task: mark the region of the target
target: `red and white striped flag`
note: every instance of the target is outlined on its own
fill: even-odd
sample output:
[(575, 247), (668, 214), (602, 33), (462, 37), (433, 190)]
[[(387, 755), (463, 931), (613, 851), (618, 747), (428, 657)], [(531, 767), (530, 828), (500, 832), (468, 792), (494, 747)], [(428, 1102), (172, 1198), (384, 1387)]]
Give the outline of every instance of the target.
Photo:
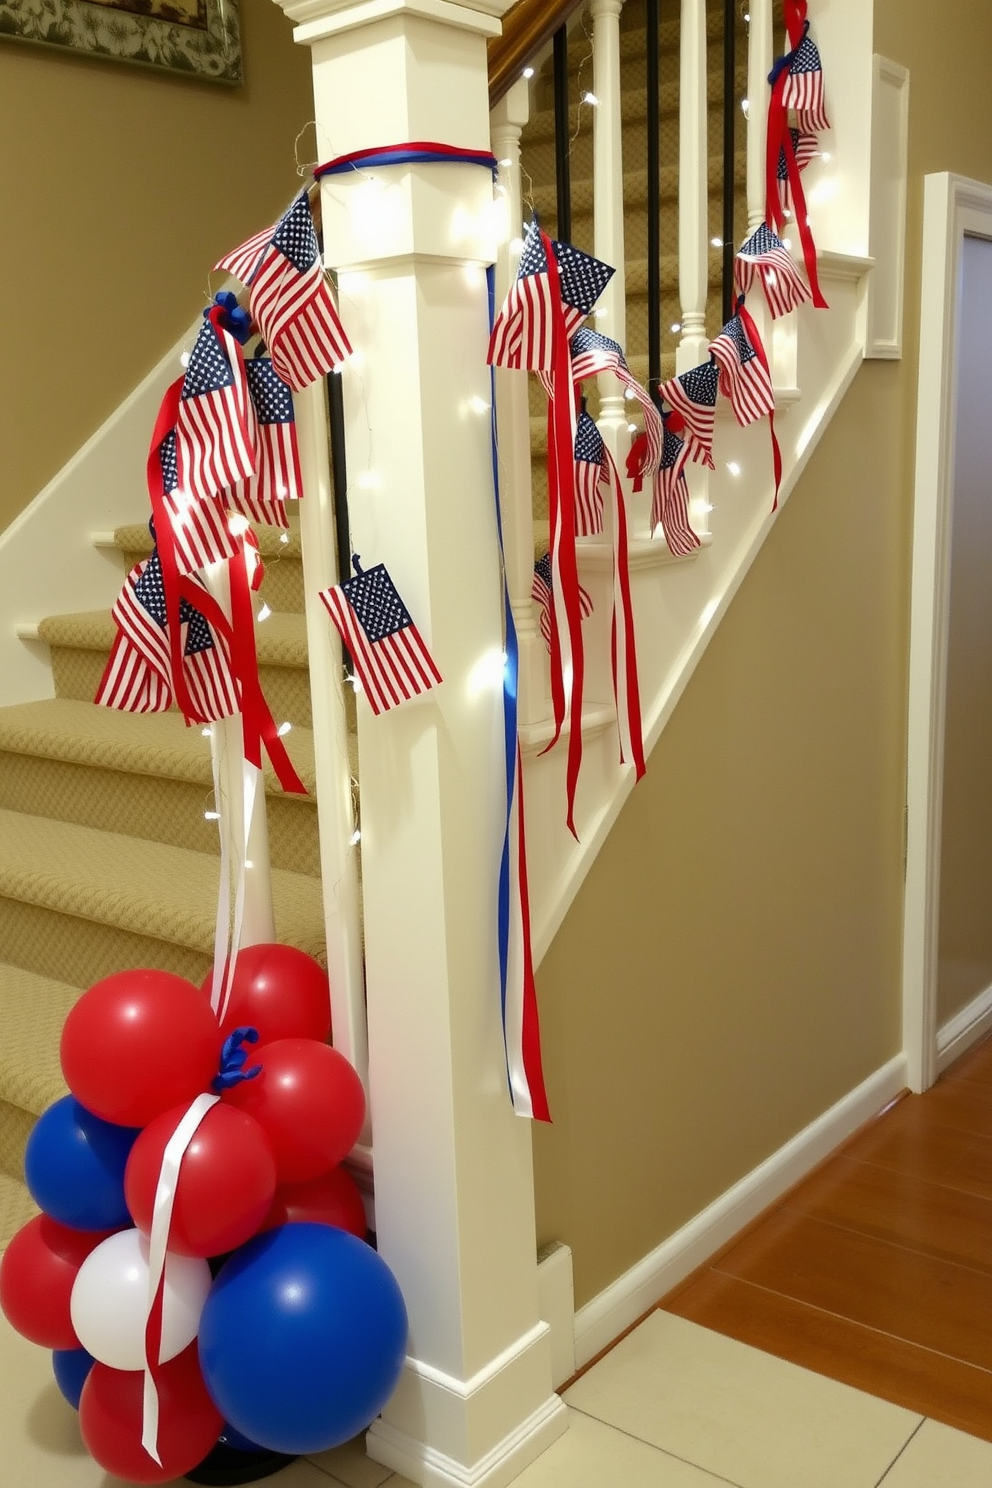
[(279, 221), (253, 272), (250, 284), (249, 307), (269, 351), (275, 371), (294, 392), (306, 388), (342, 363), (352, 349), (339, 317), (323, 267), (307, 193), (303, 191)]
[(223, 312), (217, 308), (204, 320), (189, 360), (183, 382), (175, 423), (178, 486), (187, 498), (206, 501), (226, 487), (254, 473), (256, 460), (257, 428), (239, 344), (217, 321)]
[(246, 285), (250, 284), (265, 251), (271, 242), (276, 230), (276, 224), (272, 224), (250, 238), (220, 259), (213, 267), (214, 272), (226, 272), (241, 280)]
[(662, 384), (658, 388), (658, 395), (681, 415), (685, 424), (685, 442), (688, 459), (714, 469), (712, 450), (719, 377), (719, 370), (712, 358)]
[(225, 493), (197, 499), (179, 489), (175, 430), (167, 432), (158, 447), (157, 455), (162, 474), (162, 500), (173, 535), (177, 570), (182, 574), (192, 573), (203, 567), (235, 556), (240, 547), (240, 539), (231, 529)]
[[(797, 172), (801, 174), (820, 153), (818, 141), (814, 134), (790, 126), (788, 133)], [(786, 145), (784, 139), (779, 148), (778, 161), (776, 174), (780, 202), (783, 214), (792, 212), (794, 207)]]
[(151, 665), (146, 654), (135, 645), (128, 635), (119, 630), (115, 638), (108, 662), (94, 698), (96, 704), (136, 714), (166, 712), (172, 704), (172, 689), (156, 668)]
[(357, 554), (352, 560), (356, 573), (351, 579), (320, 592), (320, 597), (351, 656), (360, 685), (376, 715), (430, 690), (443, 679), (383, 564), (362, 571)]
[[(553, 577), (550, 551), (534, 564), (534, 575), (532, 583), (531, 596), (537, 605), (539, 613), (538, 620), (541, 633), (549, 650), (551, 649), (551, 615), (553, 604)], [(593, 603), (587, 591), (580, 584), (579, 591), (580, 616), (584, 619), (593, 613)]]
[(782, 93), (782, 101), (785, 107), (795, 110), (797, 126), (804, 132), (815, 133), (827, 130), (830, 126), (825, 107), (821, 61), (818, 49), (810, 37), (808, 20), (804, 20), (801, 40), (789, 56), (787, 74)]
[(576, 536), (594, 536), (602, 533), (604, 504), (600, 486), (608, 480), (605, 464), (603, 440), (594, 421), (583, 407), (577, 420), (575, 446)]
[[(533, 220), (528, 226), (516, 278), (493, 325), (487, 357), (488, 364), (508, 368), (550, 372), (552, 368), (554, 335), (553, 318), (553, 294), (548, 273), (547, 251), (537, 222)], [(561, 307), (563, 311), (566, 337), (570, 338), (589, 314), (616, 270), (568, 244), (551, 240), (559, 275)]]
[(571, 368), (573, 381), (578, 382), (605, 372), (612, 373), (640, 405), (644, 420), (644, 429), (647, 439), (645, 469), (655, 467), (661, 458), (662, 436), (662, 420), (657, 408), (644, 388), (640, 385), (629, 371), (622, 348), (617, 341), (584, 326), (576, 332), (570, 343)]
[(250, 394), (255, 411), (258, 429), (257, 469), (253, 475), (233, 486), (227, 495), (230, 506), (256, 522), (283, 527), (287, 525), (286, 501), (299, 499), (303, 492), (296, 433), (294, 405), (290, 387), (277, 375), (269, 358), (252, 358), (245, 363)]
[(812, 299), (810, 291), (781, 239), (763, 222), (748, 238), (737, 253), (735, 275), (740, 293), (747, 295), (756, 279), (760, 280), (772, 317), (777, 318), (786, 314), (804, 301)]
[(775, 401), (770, 372), (766, 361), (751, 340), (739, 314), (735, 313), (710, 344), (709, 351), (719, 367), (719, 391), (732, 405), (738, 423), (745, 427), (775, 410)]

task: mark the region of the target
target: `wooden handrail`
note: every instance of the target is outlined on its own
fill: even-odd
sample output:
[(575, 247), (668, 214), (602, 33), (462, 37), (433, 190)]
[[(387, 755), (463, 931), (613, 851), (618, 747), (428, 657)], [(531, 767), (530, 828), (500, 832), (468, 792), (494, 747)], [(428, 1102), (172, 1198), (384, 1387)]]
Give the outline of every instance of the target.
[(581, 0), (519, 0), (504, 16), (502, 34), (490, 40), (488, 46), (489, 94), (491, 108), (503, 97), (537, 53), (580, 5)]

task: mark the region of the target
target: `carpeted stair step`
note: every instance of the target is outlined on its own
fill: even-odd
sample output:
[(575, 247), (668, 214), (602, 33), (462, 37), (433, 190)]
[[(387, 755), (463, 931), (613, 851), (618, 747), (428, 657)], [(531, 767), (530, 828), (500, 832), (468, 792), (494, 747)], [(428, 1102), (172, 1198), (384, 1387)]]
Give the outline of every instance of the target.
[[(252, 524), (265, 570), (259, 593), (272, 610), (302, 612), (304, 608), (301, 540), (298, 522), (292, 522), (288, 530)], [(114, 530), (114, 545), (122, 558), (122, 570), (126, 572), (142, 559), (148, 557), (152, 550), (151, 536), (147, 524), (130, 524)]]
[[(121, 713), (78, 700), (56, 698), (0, 709), (0, 807), (211, 853), (219, 851), (217, 823), (203, 814), (215, 810), (209, 741), (198, 727), (187, 729), (178, 713), (139, 715)], [(270, 766), (265, 769), (269, 842), (273, 866), (319, 876), (312, 731), (295, 727), (283, 739), (309, 796), (284, 795)]]
[[(277, 723), (288, 721), (295, 726), (310, 727), (312, 722), (307, 657), (306, 624), (303, 614), (274, 612), (256, 628), (260, 683)], [(39, 637), (50, 645), (56, 696), (91, 702), (98, 687), (116, 632), (109, 610), (85, 612), (47, 617), (38, 624)]]
[[(129, 967), (146, 966), (171, 970), (199, 983), (211, 966), (218, 887), (218, 860), (209, 854), (3, 809), (0, 813), (0, 890), (5, 960), (41, 975), (86, 986), (101, 977)], [(277, 937), (325, 961), (322, 899), (319, 879), (275, 868), (272, 877)]]

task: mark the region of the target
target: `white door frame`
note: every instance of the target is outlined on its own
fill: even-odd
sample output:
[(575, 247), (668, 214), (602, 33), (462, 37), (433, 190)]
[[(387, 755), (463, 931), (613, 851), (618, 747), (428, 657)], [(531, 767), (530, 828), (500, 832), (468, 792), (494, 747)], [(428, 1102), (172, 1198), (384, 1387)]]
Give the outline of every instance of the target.
[(965, 235), (992, 239), (992, 187), (948, 172), (925, 176), (910, 639), (907, 782), (907, 848), (903, 953), (903, 1040), (910, 1086), (916, 1092), (930, 1087), (939, 1071), (936, 994), (948, 613), (949, 609), (951, 507), (954, 476), (954, 435), (957, 408), (956, 349), (959, 314), (961, 248)]

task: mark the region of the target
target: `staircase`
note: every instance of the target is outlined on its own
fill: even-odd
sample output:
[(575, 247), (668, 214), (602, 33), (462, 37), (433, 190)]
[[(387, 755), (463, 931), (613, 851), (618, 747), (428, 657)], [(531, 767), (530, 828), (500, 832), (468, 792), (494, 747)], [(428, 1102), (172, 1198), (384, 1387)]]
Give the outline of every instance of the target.
[[(22, 1181), (23, 1146), (35, 1118), (65, 1091), (57, 1058), (61, 1024), (80, 992), (99, 978), (135, 966), (169, 970), (200, 984), (212, 964), (219, 858), (209, 741), (198, 728), (187, 729), (178, 713), (130, 716), (92, 703), (115, 632), (108, 610), (49, 616), (37, 628), (50, 651), (55, 697), (0, 708), (0, 1145), (0, 1245), (33, 1212)], [(277, 720), (293, 724), (284, 741), (310, 796), (284, 796), (270, 769), (265, 778), (276, 919), (284, 940), (325, 961), (314, 784), (313, 745), (299, 532), (256, 529), (266, 571), (261, 594), (273, 613), (257, 627), (262, 683)], [(152, 549), (146, 524), (120, 527), (104, 544), (119, 561), (120, 577)]]
[[(507, 1118), (502, 1073), (488, 1056), (499, 1041), (495, 1008), (481, 1008), (471, 992), (483, 980), (473, 956), (490, 968), (490, 925), (458, 917), (493, 866), (479, 849), (463, 886), (446, 853), (465, 802), (478, 837), (496, 836), (491, 776), (464, 785), (469, 706), (450, 685), (437, 702), (373, 719), (359, 706), (357, 749), (362, 761), (370, 1052), (378, 1086), (376, 1175), (387, 1258), (404, 1285), (418, 1329), (396, 1403), (373, 1431), (376, 1458), (412, 1476), (428, 1461), (436, 1483), (491, 1482), (472, 1466), (498, 1450), (504, 1467), (561, 1428), (540, 1384), (545, 1327), (534, 1308), (529, 1133)], [(32, 1119), (63, 1090), (57, 1062), (58, 1029), (75, 997), (95, 978), (131, 965), (160, 966), (201, 981), (212, 953), (217, 863), (208, 741), (174, 715), (129, 718), (90, 703), (113, 634), (107, 611), (125, 572), (148, 548), (140, 469), (159, 391), (175, 372), (174, 357), (23, 530), (98, 534), (97, 547), (71, 573), (68, 615), (47, 572), (11, 596), (0, 542), (0, 596), (22, 639), (0, 638), (0, 672), (21, 700), (0, 710), (0, 1242), (29, 1212), (18, 1164)], [(539, 961), (632, 787), (631, 771), (619, 765), (609, 666), (612, 548), (600, 539), (581, 542), (580, 576), (596, 607), (586, 627), (587, 682), (577, 844), (565, 830), (563, 752), (539, 753), (551, 736), (546, 660), (529, 596), (533, 551), (546, 547), (543, 396), (531, 378), (516, 431), (530, 478), (503, 487), (508, 571), (529, 688), (521, 693), (533, 942)], [(677, 560), (648, 526), (649, 491), (630, 499), (630, 556), (646, 749), (651, 749), (774, 520), (767, 424), (740, 431), (725, 404), (718, 411), (715, 473), (690, 473), (694, 523), (704, 542), (693, 556)], [(859, 211), (867, 186), (839, 227), (816, 227), (829, 316), (802, 309), (765, 335), (776, 383), (785, 500), (865, 353), (868, 228)], [(441, 582), (448, 563), (477, 561), (461, 530), (491, 544), (491, 529), (451, 501), (450, 530), (396, 503), (397, 556), (417, 578), (411, 592), (379, 544), (388, 530), (374, 502), (385, 428), (420, 431), (408, 384), (353, 368), (345, 374), (353, 528), (366, 563), (386, 557), (406, 601), (468, 673), (471, 656)], [(322, 669), (309, 679), (299, 534), (259, 533), (270, 618), (257, 626), (262, 685), (303, 781), (313, 788)], [(647, 379), (643, 63), (644, 0), (626, 0), (619, 39), (622, 93), (628, 365), (642, 383)], [(266, 778), (277, 936), (323, 959), (328, 894), (321, 890), (314, 799), (287, 798)], [(679, 323), (677, 204), (686, 186), (677, 163), (678, 25), (662, 23), (663, 377), (692, 365)], [(525, 196), (554, 230), (553, 150), (546, 69), (535, 79), (524, 137)], [(591, 107), (572, 106), (573, 242), (593, 251)], [(837, 111), (836, 152), (867, 138), (872, 112), (859, 74)], [(826, 65), (839, 60), (857, 0), (843, 0), (817, 23)], [(710, 141), (718, 139), (720, 13), (709, 3), (704, 27), (714, 62), (706, 87)], [(742, 136), (736, 167), (738, 240), (754, 220), (753, 171)], [(466, 1058), (469, 1075), (456, 1090), (420, 1077), (437, 1053)], [(363, 320), (361, 273), (342, 272), (342, 301), (372, 340), (382, 321)], [(720, 329), (719, 250), (699, 246), (709, 268), (706, 331)], [(108, 516), (92, 493), (126, 462), (134, 494), (115, 488)], [(709, 236), (719, 235), (719, 163), (711, 157), (703, 173), (710, 191)], [(488, 455), (454, 430), (477, 486), (488, 477)], [(475, 365), (458, 368), (457, 398), (489, 387)], [(434, 483), (465, 472), (441, 442)], [(573, 56), (573, 87), (592, 88), (578, 33)], [(312, 30), (317, 0), (287, 0), (284, 7)], [(425, 796), (438, 824), (437, 840), (419, 841)], [(480, 673), (464, 690), (473, 706), (491, 683)], [(626, 421), (615, 419), (610, 438), (622, 461)], [(388, 115), (395, 139), (445, 137), (405, 130)], [(510, 1278), (495, 1310), (478, 1300), (501, 1291), (496, 1271)], [(393, 310), (399, 328), (416, 320), (399, 297)], [(481, 1424), (468, 1444), (458, 1433), (475, 1411)], [(495, 560), (488, 553), (477, 588), (489, 585)], [(406, 948), (408, 936), (429, 968), (422, 972)], [(866, 150), (848, 172), (868, 175)], [(396, 24), (444, 27), (416, 16)], [(424, 415), (423, 441), (438, 436)], [(829, 176), (817, 161), (806, 179)], [(126, 441), (127, 462), (109, 453)]]

